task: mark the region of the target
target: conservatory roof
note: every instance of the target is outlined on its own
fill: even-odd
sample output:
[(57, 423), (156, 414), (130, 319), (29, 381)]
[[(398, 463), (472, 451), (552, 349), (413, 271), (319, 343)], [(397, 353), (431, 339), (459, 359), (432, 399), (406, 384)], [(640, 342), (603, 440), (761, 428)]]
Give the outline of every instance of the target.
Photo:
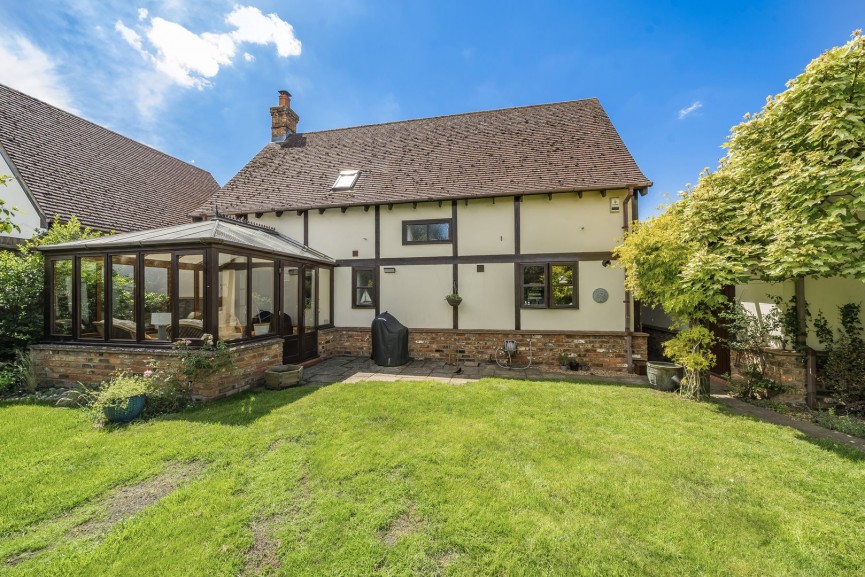
[(90, 239), (43, 246), (38, 249), (46, 252), (61, 251), (67, 252), (101, 250), (109, 250), (155, 246), (162, 247), (176, 245), (185, 247), (192, 244), (222, 245), (263, 252), (276, 256), (300, 258), (331, 264), (335, 263), (334, 259), (278, 232), (272, 228), (223, 217), (217, 217), (211, 220), (113, 235)]

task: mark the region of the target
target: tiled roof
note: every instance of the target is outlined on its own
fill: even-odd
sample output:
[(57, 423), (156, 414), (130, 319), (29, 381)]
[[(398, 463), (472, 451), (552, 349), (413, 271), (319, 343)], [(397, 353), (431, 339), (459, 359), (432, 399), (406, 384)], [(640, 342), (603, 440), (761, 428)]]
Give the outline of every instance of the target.
[[(597, 99), (584, 100), (456, 115), (291, 135), (284, 143), (269, 143), (243, 169), (201, 207), (201, 213), (240, 213), (431, 200), (443, 200), (537, 192), (604, 189), (632, 186), (643, 187), (651, 184), (636, 164)], [(362, 172), (352, 191), (330, 191), (341, 169), (357, 169)]]
[(64, 220), (75, 214), (83, 224), (102, 230), (126, 231), (189, 222), (189, 212), (218, 190), (219, 186), (209, 173), (102, 127), (0, 84), (0, 144), (48, 219), (58, 215)]
[(295, 257), (327, 263), (335, 263), (334, 259), (270, 228), (225, 218), (216, 218), (206, 221), (118, 234), (51, 245), (43, 245), (38, 249), (46, 252), (80, 250), (115, 250), (140, 247), (173, 245), (179, 247), (195, 244), (211, 243), (261, 251), (280, 256)]

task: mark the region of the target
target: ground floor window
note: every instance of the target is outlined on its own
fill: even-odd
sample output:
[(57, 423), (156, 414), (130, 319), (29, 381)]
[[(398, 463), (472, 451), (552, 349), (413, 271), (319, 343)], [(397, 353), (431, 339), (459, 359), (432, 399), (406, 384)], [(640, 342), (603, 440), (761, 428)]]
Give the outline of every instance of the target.
[(578, 308), (578, 282), (577, 263), (533, 263), (521, 265), (521, 300), (523, 308)]
[(353, 268), (352, 272), (353, 295), (352, 308), (374, 308), (376, 300), (375, 271), (373, 268)]

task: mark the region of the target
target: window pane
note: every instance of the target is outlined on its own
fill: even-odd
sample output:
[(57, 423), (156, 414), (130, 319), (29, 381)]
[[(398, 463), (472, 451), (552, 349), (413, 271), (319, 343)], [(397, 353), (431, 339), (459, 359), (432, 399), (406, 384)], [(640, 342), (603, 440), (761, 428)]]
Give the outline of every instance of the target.
[(255, 336), (273, 333), (274, 305), (273, 287), (274, 283), (274, 262), (266, 259), (252, 258), (252, 273), (253, 327)]
[(244, 256), (219, 253), (219, 296), (218, 319), (218, 337), (224, 340), (242, 338), (246, 334), (249, 318), (247, 308), (247, 273), (248, 259)]
[(204, 254), (191, 254), (178, 256), (178, 291), (179, 301), (178, 338), (185, 339), (197, 339), (202, 337), (204, 333), (205, 290), (204, 267)]
[(356, 300), (355, 302), (357, 306), (365, 307), (366, 306), (373, 306), (374, 304), (372, 289), (370, 288), (357, 288), (356, 291)]
[(166, 341), (171, 339), (171, 327), (172, 321), (171, 314), (172, 306), (171, 299), (173, 280), (171, 273), (171, 253), (166, 253), (144, 255), (144, 319), (145, 339), (152, 340)]
[(524, 287), (524, 305), (533, 306), (545, 306), (545, 288), (542, 286), (531, 286), (529, 287)]
[(316, 269), (305, 269), (304, 294), (304, 323), (306, 332), (310, 332), (316, 330), (316, 308), (315, 295)]
[(284, 267), (283, 284), (283, 303), (282, 334), (287, 335), (294, 334), (294, 326), (298, 319), (299, 279), (299, 267)]
[(408, 224), (407, 227), (407, 241), (413, 242), (426, 241), (428, 240), (427, 233), (427, 225), (423, 224)]
[(545, 265), (532, 265), (523, 267), (523, 284), (545, 284)]
[(553, 304), (559, 306), (569, 306), (574, 304), (573, 293), (573, 286), (569, 285), (561, 285), (557, 286), (555, 284), (552, 288)]
[(355, 276), (355, 282), (354, 307), (370, 307), (374, 306), (375, 300), (374, 271), (370, 269), (354, 269), (353, 273)]
[(81, 322), (81, 339), (104, 339), (104, 257), (82, 257), (80, 263), (81, 269), (79, 310)]
[(332, 324), (330, 294), (331, 286), (331, 269), (319, 268), (319, 326)]
[(356, 270), (356, 287), (372, 287), (374, 283), (374, 275), (372, 270)]
[(449, 223), (434, 223), (428, 225), (429, 233), (429, 240), (434, 241), (445, 241), (449, 240)]
[(136, 340), (137, 336), (135, 297), (135, 277), (136, 255), (112, 255), (111, 262), (112, 296), (111, 300), (112, 312), (112, 326), (110, 339), (115, 340)]
[(53, 262), (53, 283), (52, 308), (52, 322), (51, 333), (58, 335), (72, 335), (72, 292), (73, 280), (71, 259), (60, 259)]
[(570, 265), (551, 265), (551, 282), (555, 284), (573, 284), (573, 275), (574, 267)]

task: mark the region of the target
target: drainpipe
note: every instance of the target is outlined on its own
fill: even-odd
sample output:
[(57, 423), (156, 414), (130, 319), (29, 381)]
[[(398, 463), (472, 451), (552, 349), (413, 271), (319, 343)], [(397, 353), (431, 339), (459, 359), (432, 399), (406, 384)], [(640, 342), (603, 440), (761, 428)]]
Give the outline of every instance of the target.
[[(627, 368), (627, 372), (631, 375), (634, 371), (633, 360), (633, 343), (631, 325), (631, 295), (629, 290), (626, 290), (624, 298), (625, 314), (625, 347)], [(629, 186), (627, 196), (625, 197), (622, 210), (623, 222), (623, 235), (629, 231), (628, 205), (634, 195), (634, 188)]]

